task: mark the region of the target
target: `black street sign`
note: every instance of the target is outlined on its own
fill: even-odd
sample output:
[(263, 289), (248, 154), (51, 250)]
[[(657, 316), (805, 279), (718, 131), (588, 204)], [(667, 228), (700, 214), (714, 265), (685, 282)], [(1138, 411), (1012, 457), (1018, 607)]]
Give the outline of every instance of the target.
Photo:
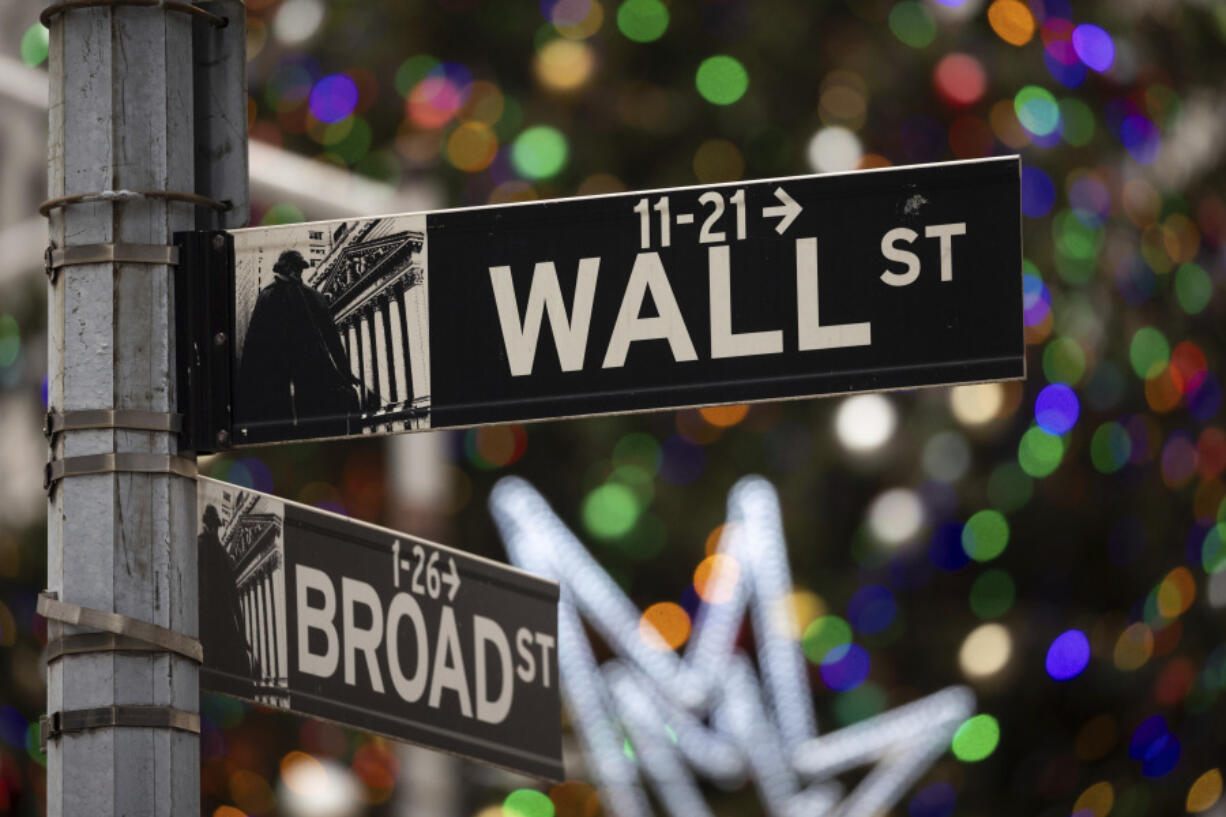
[(466, 553), (223, 482), (198, 479), (200, 624), (205, 661), (200, 680), (205, 689), (375, 732), (498, 765), (532, 776), (562, 780), (561, 717), (556, 650), (558, 588), (555, 583)]
[[(380, 433), (1024, 377), (1020, 218), (1020, 159), (1015, 156), (972, 161), (231, 231), (233, 300), (215, 311), (230, 323), (197, 340), (199, 349), (220, 331), (227, 339), (232, 412), (194, 420), (198, 448), (238, 445)], [(197, 374), (199, 382), (215, 382), (216, 374)]]

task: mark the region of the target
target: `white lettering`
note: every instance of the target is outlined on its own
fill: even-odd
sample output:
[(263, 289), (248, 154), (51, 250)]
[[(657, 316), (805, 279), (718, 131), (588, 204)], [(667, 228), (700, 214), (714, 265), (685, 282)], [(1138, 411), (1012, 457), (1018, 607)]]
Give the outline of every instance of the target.
[(582, 369), (600, 260), (596, 258), (583, 258), (579, 262), (572, 316), (567, 315), (554, 262), (544, 262), (535, 264), (523, 325), (519, 323), (517, 302), (509, 266), (490, 267), (490, 274), (509, 367), (513, 376), (531, 375), (543, 316), (547, 312), (562, 371), (574, 371)]
[[(649, 252), (637, 254), (603, 363), (603, 368), (618, 368), (624, 365), (630, 343), (643, 340), (664, 339), (668, 341), (674, 360), (678, 362), (696, 360), (697, 356), (658, 253)], [(644, 298), (649, 289), (659, 314), (652, 318), (639, 318)]]
[[(383, 639), (383, 609), (375, 588), (366, 583), (346, 577), (341, 577), (343, 606), (342, 617), (345, 648), (344, 675), (345, 684), (356, 685), (356, 653), (360, 651), (365, 655), (366, 667), (371, 679), (371, 685), (375, 691), (382, 693), (384, 689), (376, 653)], [(355, 607), (358, 603), (370, 610), (371, 622), (369, 630), (356, 627)]]
[[(512, 705), (513, 681), (510, 647), (505, 634), (496, 621), (474, 614), (473, 621), (473, 631), (475, 659), (477, 718), (482, 721), (494, 724), (501, 723), (507, 716)], [(487, 644), (492, 644), (498, 653), (500, 666), (501, 688), (496, 701), (487, 698), (488, 670), (486, 663)]]
[(709, 261), (711, 350), (712, 358), (721, 358), (781, 353), (783, 349), (783, 334), (781, 330), (733, 333), (731, 325), (731, 292), (730, 249), (727, 245), (711, 246), (708, 252)]
[(967, 231), (966, 222), (927, 226), (925, 230), (925, 238), (938, 237), (940, 242), (939, 247), (941, 267), (941, 281), (946, 282), (951, 281), (953, 276), (952, 267), (952, 240), (953, 236), (965, 235)]
[[(327, 678), (335, 673), (339, 659), (339, 647), (338, 636), (333, 621), (336, 611), (336, 600), (334, 588), (328, 575), (320, 570), (299, 564), (295, 568), (295, 578), (297, 590), (298, 626), (297, 634), (299, 665), (300, 672)], [(315, 630), (324, 633), (327, 645), (323, 655), (311, 653), (309, 632)], [(320, 608), (308, 606), (308, 594), (309, 590), (316, 590), (324, 596), (324, 606)]]
[(531, 647), (533, 635), (531, 631), (526, 628), (519, 628), (516, 634), (516, 649), (522, 664), (517, 665), (516, 672), (521, 681), (529, 683), (534, 680), (536, 672), (535, 659), (531, 651)]
[(898, 227), (887, 232), (883, 237), (881, 243), (881, 252), (886, 259), (907, 264), (907, 271), (903, 273), (898, 273), (887, 270), (880, 275), (881, 280), (891, 286), (904, 286), (912, 283), (918, 278), (920, 271), (920, 262), (918, 257), (915, 253), (896, 247), (897, 242), (901, 240), (910, 245), (918, 236), (917, 232), (905, 227)]
[(550, 684), (550, 678), (549, 669), (550, 665), (549, 656), (549, 652), (553, 647), (555, 642), (553, 637), (546, 634), (537, 632), (535, 635), (535, 640), (540, 647), (542, 668), (543, 682), (545, 688), (549, 688)]
[[(387, 613), (387, 648), (389, 668), (393, 685), (398, 695), (407, 702), (414, 703), (421, 698), (426, 686), (429, 648), (425, 622), (420, 606), (410, 594), (400, 592), (393, 599)], [(408, 617), (414, 629), (415, 662), (413, 675), (410, 679), (405, 677), (399, 655), (398, 630), (401, 619)]]
[(470, 719), (473, 714), (468, 689), (468, 683), (453, 609), (445, 604), (442, 608), (439, 626), (439, 632), (433, 664), (428, 705), (436, 710), (440, 706), (442, 691), (447, 688), (457, 693), (462, 714)]
[(817, 240), (814, 236), (796, 239), (796, 266), (798, 321), (798, 347), (800, 351), (806, 351), (871, 345), (871, 322), (865, 322), (823, 326), (820, 321)]

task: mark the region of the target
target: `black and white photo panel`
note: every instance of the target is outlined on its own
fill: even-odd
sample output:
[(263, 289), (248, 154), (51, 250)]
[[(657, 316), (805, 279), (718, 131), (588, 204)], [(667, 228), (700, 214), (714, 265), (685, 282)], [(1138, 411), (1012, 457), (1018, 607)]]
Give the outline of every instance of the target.
[(198, 526), (199, 596), (201, 600), (200, 635), (205, 657), (205, 684), (208, 688), (277, 708), (289, 708), (285, 578), (285, 505), (274, 497), (220, 482), (200, 481), (198, 488)]
[(235, 232), (235, 360), (234, 409), (236, 443), (243, 444), (299, 439), (331, 438), (424, 429), (430, 426), (430, 368), (425, 215), (410, 215), (257, 228)]

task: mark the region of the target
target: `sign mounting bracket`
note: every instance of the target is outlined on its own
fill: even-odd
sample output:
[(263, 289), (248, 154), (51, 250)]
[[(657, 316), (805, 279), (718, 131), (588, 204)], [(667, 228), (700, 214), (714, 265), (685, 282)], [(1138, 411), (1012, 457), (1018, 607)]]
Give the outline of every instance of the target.
[(179, 445), (203, 454), (230, 448), (232, 373), (234, 255), (232, 236), (223, 230), (176, 233), (175, 238), (181, 260), (175, 271), (175, 336), (178, 378), (178, 403), (184, 416)]

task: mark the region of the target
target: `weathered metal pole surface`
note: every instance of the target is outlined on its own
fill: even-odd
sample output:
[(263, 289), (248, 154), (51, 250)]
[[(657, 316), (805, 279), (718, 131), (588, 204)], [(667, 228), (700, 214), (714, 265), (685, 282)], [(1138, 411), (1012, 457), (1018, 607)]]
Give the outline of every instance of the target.
[[(193, 191), (192, 23), (188, 16), (159, 5), (70, 8), (51, 20), (50, 79), (49, 192), (52, 197), (115, 190)], [(56, 487), (48, 505), (48, 586), (62, 601), (118, 613), (194, 636), (198, 633), (194, 481), (170, 474), (108, 473), (64, 478)], [(175, 395), (171, 271), (166, 265), (103, 263), (65, 267), (49, 290), (49, 401), (52, 408), (69, 411), (114, 408), (173, 413)], [(170, 728), (118, 726), (67, 732), (48, 743), (47, 814), (138, 817), (199, 814), (199, 736)], [(197, 713), (199, 704), (198, 668), (188, 659), (169, 653), (95, 652), (65, 656), (49, 663), (47, 677), (48, 713), (124, 705), (166, 706)], [(50, 236), (57, 247), (119, 242), (167, 245), (174, 231), (193, 229), (193, 206), (156, 199), (73, 204), (51, 212)], [(178, 453), (171, 433), (111, 429), (68, 431), (58, 436), (52, 454), (58, 458), (109, 452)]]

